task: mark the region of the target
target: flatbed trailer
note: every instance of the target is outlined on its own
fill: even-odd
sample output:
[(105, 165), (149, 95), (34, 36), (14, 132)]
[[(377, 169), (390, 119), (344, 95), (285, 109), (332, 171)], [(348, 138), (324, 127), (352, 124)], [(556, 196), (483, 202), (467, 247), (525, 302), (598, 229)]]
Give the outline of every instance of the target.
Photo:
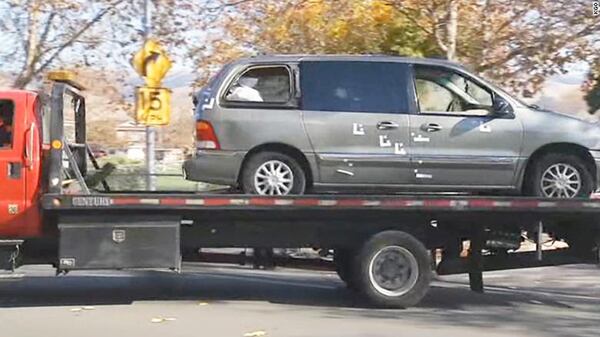
[[(375, 255), (392, 247), (408, 247), (416, 262), (422, 262), (419, 271), (429, 275), (432, 252), (442, 248), (441, 259), (434, 267), (438, 274), (470, 273), (472, 290), (483, 291), (482, 271), (579, 263), (598, 263), (597, 240), (600, 236), (600, 200), (555, 200), (528, 198), (359, 195), (315, 195), (280, 197), (268, 197), (222, 194), (126, 194), (59, 195), (48, 194), (43, 197), (43, 207), (48, 216), (56, 218), (59, 230), (62, 222), (79, 224), (79, 231), (86, 232), (86, 226), (106, 225), (108, 234), (125, 226), (142, 228), (148, 219), (170, 221), (179, 226), (179, 247), (184, 259), (192, 259), (200, 247), (311, 247), (335, 251), (335, 269), (351, 288), (359, 290), (381, 306), (413, 306), (425, 293), (419, 289), (418, 298), (393, 295), (381, 297), (376, 288), (371, 288), (376, 271), (371, 264)], [(505, 240), (508, 234), (518, 235), (515, 246), (524, 232), (538, 244), (535, 252), (512, 252), (493, 242)], [(543, 239), (538, 233), (551, 233), (552, 237), (565, 239), (571, 248), (551, 251), (542, 251)], [(58, 269), (65, 271), (78, 268), (60, 260), (69, 257), (58, 252)], [(459, 257), (465, 241), (471, 242), (467, 257)], [(430, 277), (424, 276), (425, 280), (417, 280), (414, 286), (427, 288)], [(88, 251), (92, 242), (82, 241), (76, 250)], [(104, 261), (109, 266), (117, 266), (125, 261)], [(405, 258), (399, 249), (398, 256), (392, 255), (389, 259)], [(115, 239), (107, 234), (107, 242)], [(98, 246), (98, 255), (105, 255)], [(383, 280), (383, 285), (395, 282)]]
[[(41, 173), (34, 175), (40, 191), (33, 193), (24, 213), (15, 212), (8, 220), (0, 218), (0, 259), (7, 270), (31, 263), (48, 263), (54, 265), (58, 274), (75, 270), (157, 268), (181, 272), (181, 261), (195, 260), (199, 248), (218, 247), (267, 247), (290, 248), (309, 247), (333, 252), (336, 271), (345, 283), (376, 305), (391, 307), (405, 307), (417, 304), (427, 292), (434, 270), (441, 274), (468, 273), (473, 291), (483, 291), (482, 271), (577, 263), (597, 263), (600, 238), (600, 200), (590, 199), (559, 200), (530, 198), (435, 195), (347, 195), (325, 194), (277, 197), (211, 193), (98, 192), (86, 186), (85, 114), (83, 97), (65, 83), (56, 83), (51, 101), (50, 146), (45, 147), (34, 127), (40, 118), (29, 118), (20, 130), (27, 130), (23, 152), (23, 172), (8, 171), (15, 177), (27, 176), (27, 170), (35, 171), (37, 161)], [(64, 93), (74, 96), (76, 143), (68, 143), (64, 135)], [(564, 240), (569, 248), (551, 251), (542, 250), (546, 240)], [(522, 240), (532, 240), (537, 248), (532, 252), (518, 252)], [(81, 185), (77, 193), (65, 188), (65, 174)]]

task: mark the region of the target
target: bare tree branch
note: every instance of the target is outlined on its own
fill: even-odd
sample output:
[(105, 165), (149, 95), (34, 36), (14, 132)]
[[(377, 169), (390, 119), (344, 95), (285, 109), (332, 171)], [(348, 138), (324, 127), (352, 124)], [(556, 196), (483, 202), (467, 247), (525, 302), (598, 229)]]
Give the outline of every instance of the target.
[[(62, 51), (74, 44), (79, 38), (117, 6), (126, 0), (116, 0), (96, 14), (93, 18), (80, 28), (57, 48), (46, 49), (36, 55), (31, 55), (32, 51), (42, 51), (43, 46), (47, 39), (51, 25), (51, 20), (48, 21), (40, 38), (33, 49), (29, 44), (33, 42), (30, 34), (27, 51), (27, 60), (22, 73), (18, 76), (13, 85), (16, 87), (23, 87), (60, 57)], [(39, 65), (37, 64), (47, 52), (53, 51), (54, 52)], [(35, 34), (35, 25), (29, 24), (31, 34)], [(50, 18), (53, 19), (55, 15), (50, 14)]]

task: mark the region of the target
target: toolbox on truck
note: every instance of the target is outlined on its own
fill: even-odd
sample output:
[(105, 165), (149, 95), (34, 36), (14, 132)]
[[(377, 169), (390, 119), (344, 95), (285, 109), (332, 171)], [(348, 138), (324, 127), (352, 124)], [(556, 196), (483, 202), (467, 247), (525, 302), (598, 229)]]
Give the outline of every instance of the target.
[(180, 242), (180, 220), (176, 217), (117, 217), (111, 216), (90, 221), (89, 217), (68, 216), (61, 217), (58, 227), (60, 232), (59, 249), (59, 271), (87, 269), (139, 269), (143, 268), (179, 270), (181, 265)]

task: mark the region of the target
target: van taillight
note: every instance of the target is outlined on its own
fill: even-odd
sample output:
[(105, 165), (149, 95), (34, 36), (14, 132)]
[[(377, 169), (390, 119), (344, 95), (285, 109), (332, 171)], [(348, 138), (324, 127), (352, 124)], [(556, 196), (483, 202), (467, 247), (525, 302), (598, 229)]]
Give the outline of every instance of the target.
[(197, 149), (220, 149), (219, 143), (213, 128), (209, 121), (201, 120), (196, 122), (196, 131)]

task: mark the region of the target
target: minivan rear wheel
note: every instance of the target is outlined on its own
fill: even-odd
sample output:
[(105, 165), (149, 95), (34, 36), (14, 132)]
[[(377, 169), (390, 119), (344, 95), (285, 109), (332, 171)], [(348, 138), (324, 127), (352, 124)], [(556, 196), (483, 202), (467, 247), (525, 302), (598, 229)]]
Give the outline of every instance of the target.
[(534, 163), (533, 169), (527, 183), (527, 195), (549, 198), (563, 198), (567, 199), (576, 198), (586, 198), (590, 196), (593, 191), (593, 178), (582, 159), (574, 155), (557, 153), (551, 153), (542, 157)]
[(283, 153), (273, 152), (260, 152), (249, 158), (243, 168), (241, 185), (245, 194), (274, 195), (304, 194), (306, 186), (306, 179), (305, 174), (302, 168), (295, 159)]

